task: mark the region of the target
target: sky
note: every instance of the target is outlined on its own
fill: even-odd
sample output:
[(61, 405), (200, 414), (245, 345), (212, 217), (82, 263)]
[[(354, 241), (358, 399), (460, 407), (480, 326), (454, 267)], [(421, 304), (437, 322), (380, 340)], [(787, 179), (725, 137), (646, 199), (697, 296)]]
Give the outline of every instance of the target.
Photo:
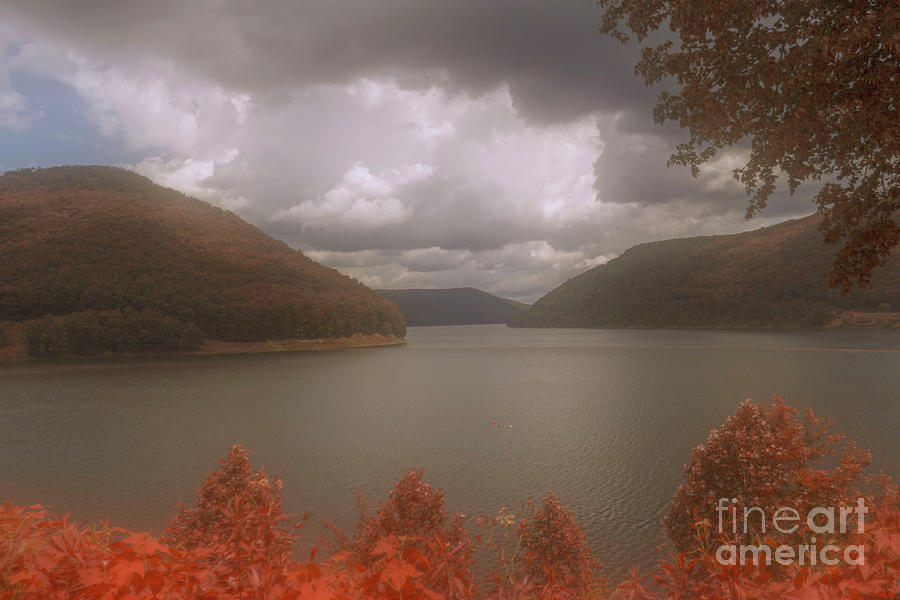
[(747, 195), (731, 174), (747, 155), (739, 147), (720, 153), (694, 179), (687, 168), (666, 165), (669, 156), (688, 133), (673, 124), (654, 125), (651, 111), (661, 88), (648, 88), (633, 71), (641, 50), (597, 32), (602, 11), (590, 0), (157, 0), (4, 0), (0, 5), (0, 170), (68, 164), (116, 164), (231, 211), (318, 261), (378, 289), (472, 287), (530, 303), (573, 276), (609, 260), (637, 243), (677, 237), (729, 233), (752, 229), (813, 212), (813, 187), (803, 187), (791, 197), (782, 187), (761, 217), (744, 220)]

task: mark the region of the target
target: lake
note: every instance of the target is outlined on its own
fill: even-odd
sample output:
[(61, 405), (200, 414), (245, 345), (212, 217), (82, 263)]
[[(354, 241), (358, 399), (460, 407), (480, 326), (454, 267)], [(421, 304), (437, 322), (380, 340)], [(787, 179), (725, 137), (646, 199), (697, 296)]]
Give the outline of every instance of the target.
[(374, 501), (383, 498), (408, 467), (424, 467), (426, 479), (445, 491), (449, 508), (470, 515), (495, 514), (502, 505), (517, 511), (528, 498), (539, 499), (551, 489), (575, 512), (599, 558), (616, 574), (629, 564), (650, 565), (658, 556), (662, 520), (689, 453), (746, 398), (765, 400), (779, 393), (791, 406), (810, 406), (873, 454), (873, 467), (900, 477), (900, 332), (816, 331), (804, 332), (512, 329), (499, 325), (410, 328), (407, 346), (330, 352), (62, 361), (0, 366), (0, 498), (22, 504), (43, 503), (83, 521), (109, 517), (114, 524), (132, 529), (161, 531), (179, 501), (191, 501), (195, 490), (231, 444), (240, 443), (250, 450), (252, 463), (283, 479), (285, 508), (292, 513), (310, 512), (313, 517), (305, 545), (323, 529), (316, 524), (323, 516), (348, 529), (357, 515), (353, 490), (357, 486)]

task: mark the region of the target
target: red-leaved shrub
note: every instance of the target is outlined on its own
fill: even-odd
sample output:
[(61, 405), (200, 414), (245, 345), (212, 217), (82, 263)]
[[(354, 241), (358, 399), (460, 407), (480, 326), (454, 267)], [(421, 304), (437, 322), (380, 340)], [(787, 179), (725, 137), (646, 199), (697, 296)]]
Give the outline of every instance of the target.
[(798, 412), (776, 396), (771, 406), (745, 400), (720, 429), (714, 429), (703, 444), (695, 448), (684, 471), (685, 482), (678, 488), (665, 521), (668, 534), (678, 551), (687, 551), (696, 547), (703, 538), (698, 536), (698, 526), (718, 532), (720, 515), (724, 531), (733, 532), (731, 512), (720, 513), (715, 509), (720, 498), (733, 499), (739, 524), (737, 542), (750, 543), (761, 534), (758, 520), (748, 519), (748, 531), (744, 534), (743, 507), (761, 507), (768, 518), (781, 506), (793, 507), (803, 515), (814, 506), (834, 506), (855, 502), (857, 493), (854, 489), (870, 459), (868, 452), (859, 450), (852, 442), (845, 445), (839, 464), (828, 470), (821, 462), (823, 458), (834, 453), (834, 447), (842, 436), (828, 434), (832, 422), (816, 417), (810, 408), (800, 420)]
[(180, 506), (178, 513), (165, 532), (163, 539), (179, 550), (203, 550), (211, 573), (220, 576), (223, 587), (239, 591), (249, 587), (262, 589), (269, 588), (290, 563), (290, 550), (296, 538), (294, 531), (299, 525), (292, 525), (282, 509), (280, 494), (281, 482), (277, 477), (272, 484), (262, 468), (255, 473), (251, 469), (246, 449), (233, 445), (222, 460), (219, 469), (210, 473), (199, 490), (193, 507)]
[(519, 522), (521, 546), (516, 559), (525, 574), (538, 584), (557, 584), (569, 589), (588, 590), (595, 579), (595, 570), (599, 565), (592, 559), (590, 548), (580, 527), (576, 522), (574, 513), (562, 505), (556, 496), (550, 492), (539, 505), (530, 504), (531, 512)]
[[(489, 534), (482, 547), (498, 550), (502, 574), (496, 572), (492, 589), (477, 590), (472, 577), (475, 545), (462, 526), (462, 516), (447, 517), (442, 492), (422, 481), (420, 471), (409, 471), (374, 515), (363, 514), (357, 535), (329, 557), (299, 561), (291, 554), (294, 532), (280, 505), (278, 481), (272, 486), (262, 471), (253, 474), (244, 449), (234, 446), (202, 486), (193, 507), (182, 507), (162, 540), (103, 525), (92, 527), (51, 516), (42, 506), (0, 505), (0, 600), (430, 600), (480, 598), (491, 600), (802, 600), (809, 599), (888, 600), (900, 598), (900, 489), (885, 479), (883, 491), (865, 498), (872, 511), (864, 532), (851, 531), (843, 542), (864, 546), (865, 564), (804, 565), (723, 565), (700, 538), (703, 530), (691, 528), (696, 541), (648, 574), (632, 570), (629, 577), (607, 592), (574, 515), (551, 494), (539, 505), (529, 505), (520, 521), (504, 510), (489, 523), (514, 538), (512, 554)], [(695, 450), (691, 484), (700, 484), (675, 496), (686, 510), (692, 497), (699, 503), (691, 519), (709, 509), (701, 489), (713, 495), (740, 483), (745, 502), (824, 502), (842, 496), (858, 478), (866, 457), (850, 446), (842, 464), (829, 471), (811, 469), (809, 461), (823, 457), (834, 438), (826, 435), (826, 424), (809, 414), (806, 426), (796, 421), (796, 412), (778, 401), (770, 408), (746, 403), (705, 446)], [(730, 471), (736, 465), (757, 476), (776, 476), (771, 488)], [(770, 444), (759, 451), (744, 446), (751, 441)]]
[(422, 471), (409, 470), (391, 491), (387, 500), (380, 503), (375, 515), (369, 515), (365, 501), (361, 499), (361, 514), (356, 535), (350, 544), (353, 557), (364, 566), (371, 566), (379, 554), (376, 550), (385, 538), (396, 539), (402, 548), (413, 548), (429, 568), (425, 579), (430, 588), (438, 591), (446, 598), (465, 598), (471, 595), (473, 582), (471, 565), (474, 546), (463, 524), (463, 517), (457, 513), (450, 517), (445, 509), (443, 492), (422, 481)]

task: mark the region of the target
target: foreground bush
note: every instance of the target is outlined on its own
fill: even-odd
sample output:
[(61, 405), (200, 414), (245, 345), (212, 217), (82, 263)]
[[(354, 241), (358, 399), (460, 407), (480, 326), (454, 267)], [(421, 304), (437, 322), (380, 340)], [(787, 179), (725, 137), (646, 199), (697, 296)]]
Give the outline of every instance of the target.
[[(282, 512), (278, 479), (271, 483), (263, 471), (253, 472), (244, 449), (233, 446), (199, 490), (194, 506), (181, 508), (162, 538), (103, 525), (93, 527), (51, 516), (43, 506), (0, 506), (0, 600), (77, 599), (95, 600), (176, 599), (344, 600), (351, 599), (404, 600), (483, 598), (487, 600), (637, 599), (652, 600), (701, 599), (900, 599), (900, 492), (887, 481), (879, 495), (865, 498), (874, 510), (863, 533), (851, 532), (846, 541), (865, 548), (865, 565), (722, 565), (703, 543), (660, 563), (653, 572), (643, 575), (634, 570), (626, 581), (606, 587), (574, 516), (552, 493), (539, 504), (528, 505), (520, 518), (502, 509), (493, 519), (480, 519), (490, 533), (471, 538), (462, 525), (462, 515), (447, 515), (442, 492), (422, 481), (421, 471), (409, 471), (373, 515), (364, 512), (355, 536), (340, 535), (336, 549), (328, 556), (300, 560), (290, 552), (300, 526)], [(491, 577), (476, 582), (474, 558), (479, 550), (495, 550)]]
[(361, 498), (361, 515), (356, 536), (347, 546), (356, 563), (368, 569), (380, 562), (385, 540), (394, 540), (402, 545), (406, 553), (419, 559), (428, 567), (424, 580), (428, 587), (448, 599), (467, 598), (473, 594), (472, 561), (473, 544), (463, 525), (463, 517), (457, 513), (450, 518), (445, 509), (443, 492), (422, 481), (422, 471), (410, 470), (390, 493), (388, 499), (380, 504), (376, 514), (369, 515), (366, 501)]
[(562, 505), (554, 494), (549, 493), (540, 504), (529, 502), (519, 520), (503, 506), (493, 519), (479, 519), (481, 525), (487, 525), (489, 533), (483, 545), (497, 553), (499, 566), (491, 572), (489, 598), (600, 598), (606, 581), (598, 573), (599, 563), (593, 559), (584, 535), (572, 512)]
[[(769, 519), (780, 506), (795, 507), (803, 518), (813, 506), (827, 507), (854, 503), (858, 493), (855, 489), (870, 461), (868, 452), (860, 450), (851, 442), (843, 448), (840, 462), (829, 470), (822, 463), (824, 458), (835, 453), (835, 446), (842, 436), (829, 433), (832, 422), (816, 417), (810, 408), (802, 416), (776, 396), (771, 406), (746, 400), (720, 429), (713, 429), (706, 442), (693, 450), (690, 463), (685, 466), (685, 483), (678, 488), (665, 521), (667, 532), (678, 550), (687, 552), (698, 545), (698, 524), (718, 527), (717, 501), (723, 498), (731, 499), (737, 515), (743, 515), (744, 507), (760, 507)], [(762, 533), (756, 520), (750, 520), (751, 530), (737, 541), (749, 543)], [(723, 514), (725, 530), (733, 530), (731, 511)], [(739, 532), (743, 534), (743, 518), (740, 525)]]

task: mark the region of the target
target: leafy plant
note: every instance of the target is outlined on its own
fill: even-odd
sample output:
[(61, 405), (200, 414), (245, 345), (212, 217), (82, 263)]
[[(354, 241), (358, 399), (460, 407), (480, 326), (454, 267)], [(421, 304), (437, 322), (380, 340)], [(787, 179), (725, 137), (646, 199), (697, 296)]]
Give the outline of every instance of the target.
[[(881, 492), (866, 499), (876, 509), (864, 532), (853, 531), (845, 541), (865, 547), (865, 564), (809, 565), (721, 565), (698, 539), (689, 552), (678, 553), (647, 574), (632, 569), (628, 578), (607, 589), (573, 515), (551, 493), (539, 504), (530, 504), (519, 520), (504, 509), (486, 523), (491, 529), (487, 539), (479, 538), (482, 549), (499, 549), (501, 570), (492, 589), (478, 590), (472, 582), (475, 544), (462, 527), (461, 516), (447, 517), (442, 492), (421, 480), (421, 471), (409, 471), (372, 516), (364, 512), (356, 535), (327, 557), (317, 559), (315, 549), (306, 561), (297, 559), (293, 553), (296, 525), (282, 512), (277, 478), (272, 484), (262, 470), (253, 472), (245, 449), (235, 445), (199, 489), (193, 506), (180, 508), (162, 539), (101, 524), (93, 527), (52, 516), (43, 506), (0, 505), (0, 600), (438, 600), (454, 598), (497, 600), (670, 600), (895, 599), (900, 597), (900, 488), (884, 478)], [(770, 468), (792, 496), (805, 489), (831, 494), (849, 480), (825, 471), (819, 476), (807, 467), (808, 458), (822, 456), (829, 439), (826, 423), (809, 415), (810, 425), (800, 427), (796, 412), (778, 401), (770, 407), (744, 403), (706, 447), (705, 456), (733, 456), (723, 447), (737, 442), (728, 432), (754, 432), (795, 458), (777, 461), (778, 452), (749, 455), (737, 451), (745, 466), (756, 460), (756, 475)], [(506, 555), (494, 532), (509, 533), (515, 540), (515, 552)], [(848, 475), (859, 472), (855, 464)]]
[[(749, 531), (743, 532), (743, 511), (745, 507), (761, 507), (768, 519), (782, 506), (794, 507), (804, 516), (812, 507), (848, 504), (859, 495), (853, 486), (862, 480), (863, 471), (870, 461), (869, 453), (858, 449), (851, 441), (843, 449), (840, 463), (831, 469), (823, 468), (822, 459), (835, 452), (834, 446), (842, 437), (828, 433), (833, 422), (819, 418), (808, 408), (802, 420), (797, 410), (787, 405), (777, 395), (771, 405), (744, 401), (720, 429), (712, 430), (705, 443), (695, 448), (684, 471), (685, 482), (678, 488), (665, 521), (669, 536), (679, 551), (687, 551), (697, 546), (697, 528), (718, 529), (721, 516), (724, 531), (734, 531), (732, 513), (739, 517), (738, 540), (747, 544), (764, 532), (759, 529), (759, 520), (748, 519)], [(733, 499), (734, 511), (717, 512), (717, 502), (723, 499)]]
[(425, 580), (428, 586), (450, 599), (470, 597), (473, 583), (471, 560), (474, 546), (463, 524), (463, 516), (457, 513), (450, 517), (445, 509), (443, 492), (422, 481), (422, 471), (409, 470), (390, 493), (388, 499), (380, 504), (375, 515), (369, 515), (366, 501), (360, 497), (361, 514), (356, 535), (349, 546), (353, 555), (362, 566), (369, 567), (377, 561), (383, 547), (378, 545), (386, 538), (396, 539), (404, 548), (414, 548), (416, 552), (429, 567)]

